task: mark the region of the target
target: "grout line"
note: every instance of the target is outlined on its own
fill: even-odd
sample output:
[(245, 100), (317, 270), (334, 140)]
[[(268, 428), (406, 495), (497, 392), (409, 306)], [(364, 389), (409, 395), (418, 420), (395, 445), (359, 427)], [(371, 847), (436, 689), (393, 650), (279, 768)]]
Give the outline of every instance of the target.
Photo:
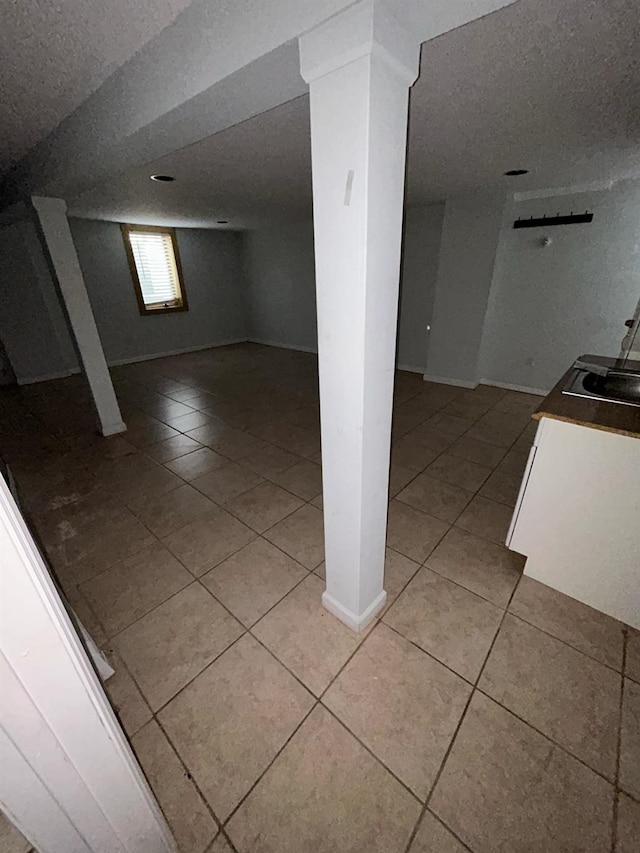
[(618, 726), (616, 746), (616, 761), (614, 785), (613, 809), (611, 831), (611, 853), (615, 853), (617, 845), (618, 829), (618, 810), (620, 787), (620, 773), (622, 738), (623, 710), (624, 701), (625, 683), (624, 673), (626, 669), (626, 659), (628, 651), (628, 631), (625, 627), (623, 631), (623, 650), (622, 669), (619, 704), (618, 715)]

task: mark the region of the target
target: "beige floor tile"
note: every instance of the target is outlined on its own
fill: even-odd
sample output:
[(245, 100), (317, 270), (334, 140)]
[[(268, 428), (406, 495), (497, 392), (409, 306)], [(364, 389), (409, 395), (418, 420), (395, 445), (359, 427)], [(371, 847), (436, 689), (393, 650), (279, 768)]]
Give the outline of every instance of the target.
[(636, 800), (640, 800), (640, 685), (628, 679), (624, 679), (624, 685), (621, 736), (620, 767), (620, 787), (626, 792), (632, 795)]
[(257, 474), (263, 477), (268, 478), (289, 468), (301, 461), (301, 457), (274, 445), (267, 445), (266, 447), (243, 458), (241, 464), (245, 467)]
[(179, 434), (179, 435), (149, 446), (145, 448), (145, 454), (158, 462), (164, 463), (185, 455), (202, 447), (197, 441), (185, 435)]
[(629, 628), (627, 638), (626, 663), (625, 674), (640, 684), (640, 631)]
[(264, 482), (225, 504), (226, 509), (258, 533), (262, 533), (302, 506), (303, 501), (281, 488), (271, 483)]
[(383, 617), (384, 622), (468, 680), (473, 682), (478, 675), (500, 624), (504, 612), (489, 602), (423, 567)]
[(307, 576), (305, 569), (292, 559), (262, 538), (258, 538), (246, 546), (202, 577), (202, 582), (245, 626), (250, 627), (281, 599), (303, 578)]
[(13, 824), (0, 812), (0, 850), (4, 853), (30, 853), (32, 846)]
[(450, 523), (454, 522), (472, 498), (472, 493), (463, 489), (433, 478), (424, 473), (418, 476), (403, 490), (397, 495), (397, 500), (410, 505), (417, 509)]
[(413, 842), (408, 853), (466, 853), (468, 848), (464, 847), (446, 827), (430, 812), (426, 811), (423, 816)]
[(414, 561), (388, 547), (385, 552), (385, 563), (384, 588), (387, 593), (387, 601), (385, 609), (388, 609), (406, 585), (419, 569), (420, 565)]
[(192, 485), (217, 503), (223, 504), (242, 494), (262, 482), (261, 477), (236, 463), (230, 462), (193, 480)]
[(635, 801), (623, 793), (619, 793), (618, 800), (617, 843), (616, 842), (615, 853), (637, 853), (638, 841), (640, 837), (640, 802)]
[(198, 519), (165, 538), (162, 543), (196, 576), (200, 576), (230, 556), (256, 537), (256, 533), (223, 510), (219, 509), (208, 515)]
[(513, 513), (512, 508), (500, 503), (476, 495), (455, 522), (456, 526), (500, 545), (504, 545)]
[(420, 563), (424, 561), (449, 529), (449, 525), (441, 520), (396, 500), (392, 500), (389, 505), (387, 535), (387, 543), (391, 548)]
[(390, 499), (394, 497), (415, 477), (417, 472), (396, 462), (392, 462), (390, 467), (389, 484), (389, 493)]
[(516, 476), (521, 480), (524, 474), (528, 460), (528, 453), (523, 452), (516, 449), (510, 449), (497, 467), (499, 471)]
[(220, 833), (212, 845), (208, 853), (233, 853), (232, 849), (225, 837)]
[(442, 410), (442, 414), (458, 417), (474, 422), (483, 416), (491, 406), (489, 402), (461, 395), (446, 405)]
[(260, 853), (299, 853), (303, 851), (339, 851), (343, 853), (400, 853), (405, 849), (420, 811), (419, 803), (322, 707), (317, 706), (227, 825), (227, 831), (239, 853), (255, 851), (258, 838)]
[(325, 694), (322, 702), (397, 776), (424, 802), (447, 750), (471, 692), (470, 685), (383, 624), (378, 624)]
[(482, 420), (475, 423), (466, 434), (466, 437), (485, 442), (501, 448), (508, 449), (516, 440), (521, 432), (520, 428), (484, 422)]
[(498, 465), (505, 454), (505, 450), (475, 439), (462, 436), (447, 451), (449, 455), (459, 457), (493, 469)]
[(102, 625), (97, 619), (93, 611), (90, 607), (84, 595), (77, 586), (71, 586), (64, 590), (64, 597), (70, 608), (74, 617), (78, 620), (97, 645), (101, 647), (107, 639), (107, 635)]
[(610, 830), (613, 802), (613, 788), (605, 780), (488, 698), (475, 692), (430, 803), (431, 810), (446, 823), (469, 848), (475, 851), (524, 851), (528, 853), (549, 853), (556, 850), (565, 853), (602, 853), (610, 848)]
[(193, 782), (188, 778), (178, 757), (155, 720), (151, 720), (133, 737), (132, 744), (141, 765), (172, 831), (181, 853), (203, 853), (217, 832), (218, 828)]
[(425, 427), (433, 430), (445, 436), (456, 439), (466, 432), (474, 424), (475, 418), (469, 419), (444, 413), (445, 412), (438, 412), (430, 417), (425, 423)]
[(454, 527), (449, 531), (427, 560), (426, 565), (431, 569), (501, 607), (505, 608), (521, 576), (525, 560), (522, 556), (494, 543)]
[(246, 635), (197, 678), (159, 714), (160, 720), (183, 760), (218, 817), (224, 821), (293, 732), (313, 705), (312, 697), (254, 638)]
[(192, 581), (192, 576), (162, 544), (157, 542), (129, 558), (116, 564), (106, 571), (81, 585), (81, 591), (109, 636), (113, 636), (133, 622), (153, 609)]
[(315, 430), (306, 429), (280, 420), (253, 427), (250, 432), (262, 439), (300, 456), (308, 458), (318, 450), (320, 442), (319, 435)]
[(119, 718), (126, 733), (131, 737), (146, 723), (151, 719), (152, 713), (135, 683), (118, 655), (112, 653), (109, 657), (109, 661), (115, 672), (104, 684), (105, 690)]
[(406, 439), (424, 446), (432, 450), (438, 455), (443, 452), (447, 452), (449, 447), (457, 441), (456, 436), (445, 434), (431, 423), (429, 419), (425, 421), (406, 435)]
[(152, 710), (158, 710), (228, 646), (241, 635), (243, 628), (199, 583), (193, 583), (119, 634), (113, 644), (137, 682)]
[(391, 449), (391, 466), (399, 465), (406, 469), (419, 473), (437, 457), (440, 451), (419, 442), (413, 438), (410, 434), (394, 442)]
[(237, 461), (265, 447), (265, 442), (246, 432), (229, 427), (216, 425), (211, 422), (186, 433), (191, 437), (233, 461)]
[(322, 492), (322, 471), (321, 466), (305, 459), (286, 470), (270, 475), (271, 480), (288, 491), (307, 501), (311, 500)]
[(445, 453), (441, 455), (426, 469), (425, 474), (430, 477), (461, 488), (471, 492), (476, 492), (491, 473), (492, 468)]
[(137, 448), (142, 449), (159, 442), (179, 435), (179, 431), (166, 424), (156, 421), (156, 423), (137, 428), (127, 430), (127, 441)]
[(209, 448), (205, 447), (199, 447), (201, 448), (164, 464), (169, 469), (184, 480), (191, 481), (227, 464), (228, 460)]
[(621, 679), (619, 674), (513, 616), (507, 615), (496, 640), (478, 686), (497, 701), (594, 769), (611, 780), (615, 778), (617, 730), (620, 701)]
[(259, 622), (251, 629), (255, 636), (268, 647), (285, 666), (289, 669), (316, 695), (320, 695), (365, 636), (352, 631), (323, 608), (321, 600), (325, 585), (319, 578), (312, 574), (297, 587)]
[(312, 570), (316, 568), (324, 558), (324, 539), (323, 516), (322, 511), (308, 504), (297, 510), (270, 529), (264, 534), (265, 538), (276, 545), (308, 569)]
[(39, 527), (46, 549), (63, 584), (78, 584), (105, 570), (118, 561), (136, 553), (154, 542), (154, 537), (138, 519), (112, 496), (105, 492), (96, 492), (88, 497), (50, 513)]
[(98, 467), (97, 475), (106, 489), (110, 490), (123, 503), (140, 500), (163, 494), (182, 485), (182, 481), (174, 473), (140, 453), (135, 456), (124, 456), (106, 461)]
[(164, 537), (179, 529), (189, 523), (213, 511), (217, 506), (200, 492), (190, 485), (182, 484), (180, 487), (165, 494), (151, 497), (147, 499), (141, 498), (129, 503), (130, 508), (147, 527), (158, 537)]
[(586, 605), (531, 578), (523, 576), (510, 605), (509, 610), (526, 621), (590, 656), (620, 671), (622, 667), (623, 645), (623, 625), (616, 620)]
[(201, 411), (194, 411), (187, 414), (184, 414), (168, 420), (168, 424), (173, 428), (182, 432), (186, 432), (209, 423), (212, 420), (210, 416)]
[(522, 477), (506, 473), (497, 469), (490, 476), (479, 491), (480, 495), (504, 504), (510, 507), (515, 507), (519, 493)]
[(323, 510), (323, 494), (321, 494), (309, 502), (313, 505), (321, 510)]

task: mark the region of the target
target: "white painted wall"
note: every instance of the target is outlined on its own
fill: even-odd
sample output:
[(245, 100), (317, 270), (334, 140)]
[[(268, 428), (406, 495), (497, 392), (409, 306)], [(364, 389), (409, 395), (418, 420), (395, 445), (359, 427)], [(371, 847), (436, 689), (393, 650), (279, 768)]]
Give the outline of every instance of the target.
[(199, 229), (177, 229), (177, 238), (189, 307), (189, 311), (173, 314), (140, 316), (119, 224), (72, 218), (70, 224), (98, 328), (108, 363), (116, 363), (193, 348), (212, 346), (246, 337), (241, 238), (238, 233)]
[(35, 226), (31, 221), (25, 220), (0, 230), (0, 335), (19, 384), (65, 375), (78, 368), (78, 361), (61, 304), (39, 241)]
[[(526, 200), (513, 205), (513, 215), (505, 224), (501, 235), (500, 262), (496, 268), (483, 337), (480, 373), (487, 380), (548, 391), (576, 357), (584, 352), (616, 357), (625, 333), (624, 320), (632, 317), (640, 294), (640, 181), (619, 183), (609, 190)], [(594, 213), (593, 223), (534, 229), (513, 229), (513, 220), (587, 209)], [(551, 245), (543, 249), (538, 242), (541, 236), (551, 237)]]
[[(317, 351), (314, 254), (313, 249), (313, 222), (306, 221), (247, 232), (244, 236), (247, 303), (250, 312), (249, 337), (262, 342)], [(425, 207), (413, 207), (406, 210), (400, 292), (398, 365), (422, 372), (426, 363), (427, 335), (426, 329), (431, 320), (444, 204)]]

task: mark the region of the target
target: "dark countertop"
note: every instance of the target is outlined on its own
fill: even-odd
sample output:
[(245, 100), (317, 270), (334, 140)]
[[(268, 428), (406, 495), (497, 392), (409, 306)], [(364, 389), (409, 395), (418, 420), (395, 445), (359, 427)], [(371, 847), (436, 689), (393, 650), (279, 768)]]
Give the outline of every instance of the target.
[[(546, 417), (632, 437), (640, 438), (640, 408), (609, 401), (602, 401), (563, 394), (562, 391), (573, 369), (572, 366), (561, 378), (537, 409), (532, 417), (537, 420)], [(629, 361), (625, 364), (621, 360), (602, 356), (584, 355), (580, 359), (592, 361), (606, 367), (620, 367), (624, 366), (640, 370), (640, 361)]]

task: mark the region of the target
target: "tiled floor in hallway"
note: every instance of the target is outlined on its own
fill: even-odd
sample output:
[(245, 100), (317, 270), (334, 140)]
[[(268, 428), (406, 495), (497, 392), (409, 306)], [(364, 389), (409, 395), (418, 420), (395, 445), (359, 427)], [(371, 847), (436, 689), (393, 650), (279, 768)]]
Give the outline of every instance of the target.
[(523, 559), (502, 546), (535, 427), (529, 417), (539, 398), (488, 387), (466, 390), (426, 383), (418, 376), (399, 372), (396, 380), (386, 583), (390, 603), (373, 628), (358, 637), (320, 607), (324, 573), (317, 379), (314, 356), (253, 345), (240, 345), (115, 368), (112, 374), (129, 431), (106, 441), (93, 435), (88, 395), (78, 377), (23, 388), (2, 398), (0, 448), (17, 478), (27, 510), (70, 602), (117, 668), (106, 687), (183, 853), (344, 853), (637, 852), (640, 835), (640, 634), (522, 576)]

